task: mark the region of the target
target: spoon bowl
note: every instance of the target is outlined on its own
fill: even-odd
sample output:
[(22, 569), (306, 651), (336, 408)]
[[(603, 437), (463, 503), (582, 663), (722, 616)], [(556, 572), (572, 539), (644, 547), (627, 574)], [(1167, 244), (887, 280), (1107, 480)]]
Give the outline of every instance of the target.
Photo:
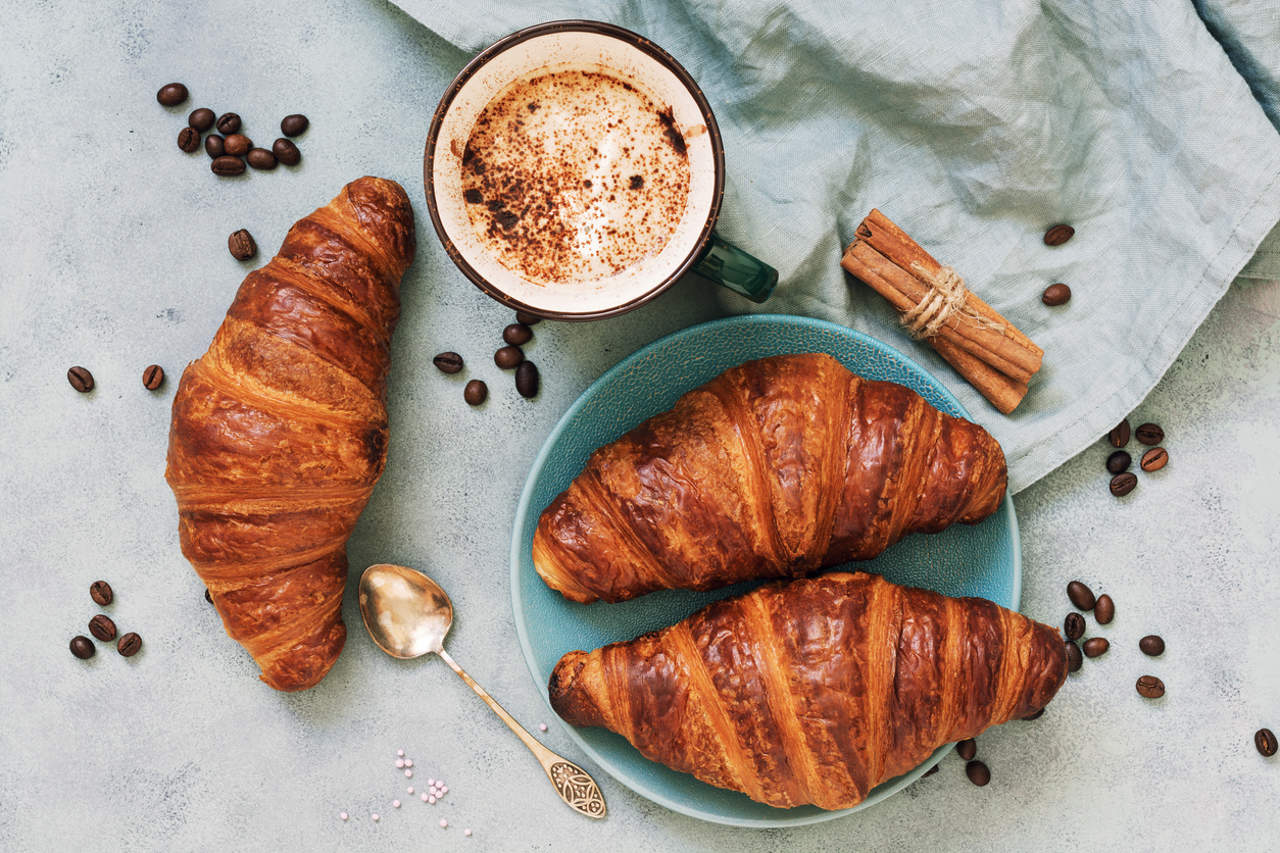
[(437, 583), (422, 573), (403, 566), (388, 564), (374, 564), (364, 571), (358, 585), (358, 602), (364, 624), (375, 644), (388, 655), (400, 659), (413, 659), (428, 653), (443, 652), (443, 642), (453, 622), (453, 610), (450, 598)]

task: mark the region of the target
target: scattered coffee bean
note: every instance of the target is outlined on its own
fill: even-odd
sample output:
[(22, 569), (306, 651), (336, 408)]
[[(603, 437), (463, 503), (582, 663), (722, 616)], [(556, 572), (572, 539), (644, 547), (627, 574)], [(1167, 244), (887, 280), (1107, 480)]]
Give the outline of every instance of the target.
[(516, 321), (521, 324), (528, 326), (532, 326), (543, 319), (541, 316), (527, 311), (516, 311)]
[(112, 640), (116, 637), (116, 627), (113, 621), (107, 616), (103, 614), (97, 614), (89, 621), (88, 626), (91, 634), (99, 640), (104, 642)]
[(436, 355), (433, 359), (434, 365), (442, 372), (448, 374), (455, 374), (462, 370), (464, 363), (462, 357), (455, 352), (447, 351)]
[(1162, 697), (1165, 693), (1165, 687), (1163, 683), (1159, 678), (1149, 675), (1145, 675), (1138, 678), (1136, 684), (1136, 689), (1139, 694), (1145, 698), (1153, 699)]
[(224, 136), (236, 133), (241, 128), (241, 119), (235, 112), (228, 112), (219, 117), (216, 122), (216, 126), (219, 132)]
[(533, 336), (532, 330), (527, 325), (519, 323), (514, 323), (505, 327), (502, 334), (504, 341), (509, 344), (515, 346), (522, 346), (529, 342)]
[(1122, 448), (1127, 445), (1130, 439), (1131, 429), (1129, 422), (1125, 419), (1112, 429), (1108, 438), (1113, 447)]
[(1135, 474), (1131, 472), (1124, 472), (1113, 477), (1109, 484), (1109, 488), (1112, 494), (1117, 497), (1122, 497), (1132, 492), (1137, 484), (1137, 478)]
[(248, 153), (246, 158), (249, 166), (258, 170), (271, 170), (277, 167), (277, 160), (274, 154), (269, 150), (262, 148), (252, 148)]
[(1141, 638), (1139, 642), (1139, 647), (1142, 652), (1149, 656), (1159, 656), (1163, 654), (1165, 650), (1165, 643), (1161, 637), (1157, 635), (1148, 635)]
[(137, 654), (141, 647), (142, 643), (140, 636), (134, 632), (130, 632), (123, 635), (119, 640), (117, 644), (117, 650), (122, 656), (131, 657)]
[(971, 761), (976, 755), (976, 741), (971, 738), (959, 741), (956, 745), (956, 751), (964, 761)]
[(211, 595), (210, 590), (206, 587), (204, 591), (204, 597), (207, 602), (211, 604), (213, 603)]
[(151, 364), (144, 369), (142, 379), (144, 387), (148, 390), (156, 390), (163, 384), (165, 376), (163, 368), (156, 364)]
[(1063, 283), (1055, 283), (1046, 288), (1042, 295), (1042, 302), (1047, 306), (1053, 307), (1060, 306), (1067, 303), (1071, 298), (1072, 293), (1070, 287)]
[(93, 601), (101, 606), (106, 606), (111, 604), (114, 598), (113, 591), (109, 583), (103, 580), (99, 580), (92, 583), (90, 587), (90, 594)]
[(1084, 617), (1078, 612), (1072, 611), (1065, 616), (1064, 625), (1064, 632), (1066, 637), (1071, 640), (1077, 640), (1081, 638), (1085, 632), (1086, 624)]
[(1122, 473), (1130, 467), (1132, 461), (1132, 457), (1127, 451), (1121, 450), (1116, 450), (1109, 455), (1106, 462), (1106, 467), (1108, 471), (1114, 475)]
[(1153, 423), (1145, 423), (1138, 426), (1134, 432), (1134, 437), (1141, 443), (1148, 446), (1152, 446), (1160, 444), (1163, 440), (1165, 435), (1161, 427)]
[(1059, 246), (1070, 240), (1074, 234), (1074, 228), (1069, 225), (1060, 223), (1052, 226), (1045, 232), (1043, 240), (1046, 245), (1051, 246)]
[(301, 134), (307, 130), (309, 126), (309, 121), (305, 115), (299, 114), (290, 114), (283, 118), (280, 125), (282, 133), (288, 137), (295, 137)]
[(513, 369), (523, 362), (524, 358), (522, 350), (518, 346), (509, 345), (500, 348), (495, 352), (494, 359), (496, 365), (502, 369)]
[(181, 129), (177, 138), (177, 145), (183, 152), (192, 153), (196, 151), (200, 146), (200, 132), (193, 128), (188, 126)]
[(1076, 672), (1082, 667), (1083, 661), (1083, 657), (1079, 647), (1074, 641), (1066, 640), (1065, 644), (1067, 656), (1068, 668), (1068, 672)]
[(1166, 450), (1161, 447), (1156, 447), (1145, 452), (1141, 459), (1140, 464), (1141, 469), (1149, 472), (1159, 470), (1166, 466), (1169, 458)]
[(989, 769), (983, 762), (976, 760), (969, 760), (965, 767), (965, 772), (970, 781), (976, 786), (980, 787), (985, 786), (991, 781), (991, 774)]
[(229, 235), (227, 243), (230, 254), (236, 259), (242, 261), (252, 259), (256, 254), (257, 250), (256, 243), (250, 233), (245, 229), (239, 229)]
[(225, 155), (225, 141), (224, 137), (214, 134), (210, 134), (205, 138), (204, 147), (207, 154), (212, 158), (216, 158)]
[(252, 140), (243, 134), (237, 133), (233, 133), (226, 136), (224, 140), (225, 153), (232, 156), (243, 156), (247, 154), (252, 147)]
[(539, 388), (539, 376), (536, 366), (531, 361), (524, 361), (516, 368), (515, 383), (518, 393), (523, 397), (528, 399), (537, 396)]
[(1254, 734), (1254, 743), (1258, 752), (1265, 757), (1271, 757), (1276, 755), (1278, 747), (1277, 737), (1269, 728), (1261, 728)]
[(88, 659), (94, 656), (96, 649), (94, 645), (90, 639), (82, 635), (76, 635), (70, 642), (70, 649), (73, 655), (80, 659)]
[(91, 373), (85, 368), (81, 366), (73, 366), (67, 370), (67, 378), (69, 382), (75, 390), (82, 393), (86, 393), (92, 391), (95, 386), (95, 381)]
[(1095, 606), (1096, 600), (1094, 594), (1087, 585), (1079, 581), (1073, 580), (1067, 585), (1067, 593), (1070, 600), (1077, 609), (1083, 611), (1089, 611)]
[(1046, 708), (1042, 708), (1038, 710), (1027, 716), (1023, 717), (1023, 721), (1033, 721), (1038, 719), (1045, 714)]
[(297, 146), (289, 140), (284, 138), (277, 138), (272, 145), (272, 152), (280, 163), (287, 166), (295, 166), (301, 161), (301, 153)]
[(205, 108), (197, 108), (190, 113), (188, 117), (188, 125), (199, 132), (206, 132), (212, 128), (216, 119), (215, 113), (211, 109)]
[(1095, 618), (1098, 623), (1103, 625), (1108, 624), (1113, 620), (1115, 612), (1115, 607), (1112, 598), (1107, 594), (1103, 594), (1098, 596), (1095, 604), (1094, 613)]
[(920, 777), (922, 778), (927, 777), (933, 775), (939, 771), (939, 765), (935, 764)]
[(488, 393), (487, 386), (482, 380), (476, 379), (469, 380), (464, 389), (464, 398), (467, 403), (472, 406), (478, 406), (486, 401)]
[(188, 99), (189, 95), (188, 89), (184, 84), (178, 83), (170, 83), (161, 87), (158, 91), (156, 97), (158, 102), (164, 106), (169, 107), (180, 105)]
[(1093, 637), (1084, 641), (1083, 646), (1083, 652), (1086, 657), (1093, 658), (1099, 657), (1104, 654), (1109, 650), (1109, 642), (1106, 638), (1100, 637)]
[(214, 158), (211, 164), (211, 169), (216, 175), (223, 176), (234, 176), (242, 174), (245, 170), (245, 163), (239, 157), (225, 155)]

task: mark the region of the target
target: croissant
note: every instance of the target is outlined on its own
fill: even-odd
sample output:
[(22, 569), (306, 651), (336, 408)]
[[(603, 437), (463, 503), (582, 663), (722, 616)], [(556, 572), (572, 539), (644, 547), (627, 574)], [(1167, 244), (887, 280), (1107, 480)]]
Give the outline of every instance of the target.
[(776, 808), (812, 804), (828, 810), (846, 808), (861, 802), (874, 787), (917, 766), (940, 745), (977, 735), (987, 727), (1034, 714), (1046, 705), (1066, 679), (1065, 644), (1055, 629), (979, 598), (950, 598), (930, 591), (896, 586), (875, 575), (836, 572), (817, 578), (768, 584), (742, 596), (714, 603), (672, 627), (589, 652), (574, 651), (560, 659), (549, 681), (550, 700), (558, 715), (576, 726), (603, 726), (626, 737), (643, 755), (716, 786), (738, 791)]
[(367, 177), (349, 183), (332, 202), (294, 224), (274, 259), (245, 278), (207, 352), (185, 369), (173, 405), (166, 476), (178, 502), (181, 550), (206, 585), (228, 633), (252, 654), (269, 686), (287, 692), (313, 686), (327, 673), (343, 647), (346, 631), (340, 613), (347, 570), (345, 544), (384, 466), (388, 434), (385, 400), (391, 337), (399, 312), (398, 285), (415, 252), (413, 213), (405, 191), (393, 181)]
[(542, 512), (532, 545), (534, 567), (547, 584), (575, 602), (619, 601), (662, 588), (708, 589), (752, 578), (797, 576), (848, 561), (873, 558), (909, 531), (937, 532), (955, 522), (975, 523), (997, 510), (1006, 488), (1006, 464), (999, 444), (980, 426), (941, 413), (912, 391), (894, 383), (862, 380), (826, 354), (768, 357), (733, 368), (680, 398), (673, 409), (655, 417), (592, 454), (582, 474)]

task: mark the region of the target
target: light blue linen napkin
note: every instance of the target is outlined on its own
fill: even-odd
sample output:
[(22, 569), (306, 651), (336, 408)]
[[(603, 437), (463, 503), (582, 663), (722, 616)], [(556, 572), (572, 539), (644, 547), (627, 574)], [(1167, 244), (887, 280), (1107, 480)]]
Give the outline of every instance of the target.
[[(1209, 0), (1199, 3), (1214, 32), (1190, 2), (1094, 3), (1063, 0), (973, 0), (855, 3), (825, 0), (510, 4), (448, 0), (398, 0), (397, 5), (445, 40), (473, 53), (519, 27), (556, 18), (596, 18), (637, 30), (670, 51), (702, 85), (724, 132), (728, 179), (720, 232), (780, 270), (780, 286), (762, 308), (725, 292), (727, 309), (815, 315), (859, 329), (905, 351), (939, 377), (1001, 442), (1009, 459), (1012, 490), (1022, 489), (1098, 439), (1139, 404), (1280, 218), (1280, 137), (1257, 98), (1277, 97), (1274, 5)], [(839, 259), (860, 219), (877, 206), (1047, 351), (1043, 367), (1016, 413), (1002, 416), (927, 346), (909, 339), (890, 306), (839, 268)], [(1043, 230), (1058, 221), (1074, 225), (1076, 237), (1057, 249), (1042, 244)], [(1050, 309), (1038, 297), (1053, 282), (1070, 284), (1071, 303)], [(1213, 33), (1230, 39), (1236, 65), (1253, 69), (1247, 82)], [(1263, 255), (1250, 274), (1280, 277)]]

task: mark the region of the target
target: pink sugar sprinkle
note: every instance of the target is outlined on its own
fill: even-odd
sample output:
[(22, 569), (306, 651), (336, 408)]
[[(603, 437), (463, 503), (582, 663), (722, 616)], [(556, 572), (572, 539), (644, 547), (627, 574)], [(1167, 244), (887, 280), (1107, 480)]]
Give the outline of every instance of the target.
[(421, 800), (425, 803), (429, 801), (429, 795), (426, 793), (422, 793), (421, 796)]
[(342, 821), (347, 821), (349, 818), (349, 814), (345, 812), (340, 812), (339, 816)]
[(392, 801), (392, 804), (394, 808), (400, 808), (401, 804), (401, 802), (397, 799), (396, 799)]
[(445, 794), (448, 793), (449, 789), (446, 785), (440, 788), (441, 794)]
[(379, 821), (380, 820), (380, 816), (376, 813), (375, 813), (371, 815), (371, 820), (375, 822)]
[(405, 755), (405, 751), (403, 749), (399, 749), (396, 754), (400, 757), (402, 757)]
[(547, 724), (543, 723), (539, 723), (539, 730), (543, 732), (547, 732), (548, 728)]
[(410, 769), (405, 769), (404, 774), (406, 778), (412, 778), (414, 772)]
[(405, 763), (403, 759), (397, 759), (394, 765), (398, 768), (405, 768)]
[(407, 767), (412, 767), (414, 762), (410, 759), (406, 758), (404, 762), (404, 766)]
[(414, 794), (414, 787), (410, 785), (407, 789), (407, 793), (411, 795)]
[(447, 828), (448, 824), (447, 820), (442, 818), (439, 823), (440, 827), (443, 828)]
[(427, 783), (429, 784), (427, 785), (434, 785), (436, 780), (432, 778), (429, 778)]
[(436, 797), (434, 796), (429, 796), (427, 801), (431, 804), (435, 804), (436, 802)]
[(472, 831), (470, 828), (466, 828), (465, 830), (464, 828), (464, 836), (469, 837), (473, 836), (472, 835)]

